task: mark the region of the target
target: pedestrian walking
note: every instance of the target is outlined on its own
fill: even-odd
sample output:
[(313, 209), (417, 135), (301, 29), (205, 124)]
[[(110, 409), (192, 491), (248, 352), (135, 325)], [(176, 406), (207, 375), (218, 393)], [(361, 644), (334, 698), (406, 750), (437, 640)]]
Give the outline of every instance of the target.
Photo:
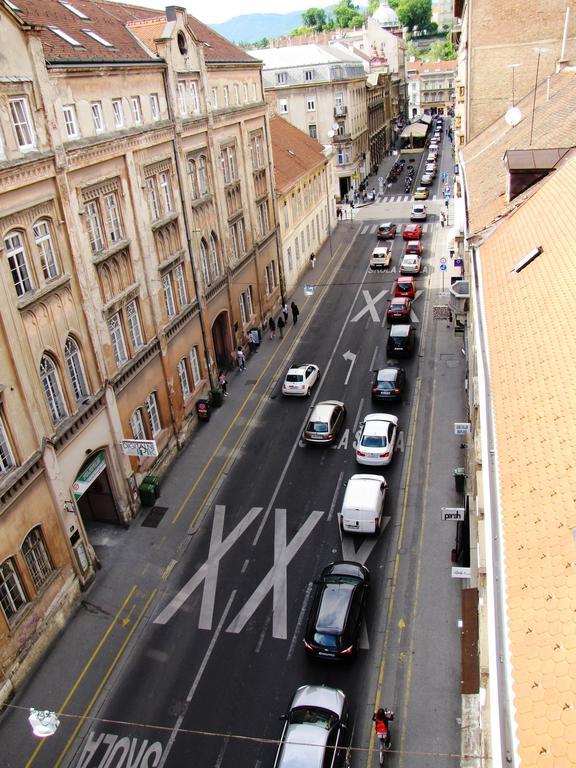
[(219, 379), (219, 383), (223, 393), (224, 397), (228, 397), (227, 388), (227, 381), (225, 376), (224, 371), (220, 371), (218, 379)]
[(282, 312), (284, 319), (284, 323), (286, 324), (288, 320), (288, 315), (289, 313), (288, 306), (285, 302), (282, 307)]
[(285, 322), (282, 315), (280, 315), (278, 319), (277, 324), (278, 329), (280, 338), (282, 339), (283, 337), (283, 331), (285, 326)]
[(291, 302), (291, 307), (293, 320), (294, 326), (297, 322), (297, 321), (299, 314), (299, 310), (297, 306), (294, 301)]
[(342, 210), (339, 206), (339, 208), (337, 208), (337, 216), (338, 220), (341, 220), (342, 218)]
[(272, 316), (270, 316), (268, 324), (269, 325), (270, 339), (272, 339), (275, 337), (276, 329), (276, 324)]
[(441, 227), (444, 227), (446, 223), (446, 216), (445, 211), (442, 210), (441, 213)]
[(310, 256), (310, 260), (311, 268), (314, 269), (315, 267), (315, 265), (316, 257), (314, 252), (312, 252)]
[(246, 367), (246, 361), (244, 353), (241, 346), (237, 346), (236, 355), (238, 366), (240, 371), (245, 371)]
[(250, 350), (252, 354), (256, 352), (260, 343), (260, 339), (258, 331), (254, 328), (255, 329), (251, 329), (247, 335), (247, 338)]

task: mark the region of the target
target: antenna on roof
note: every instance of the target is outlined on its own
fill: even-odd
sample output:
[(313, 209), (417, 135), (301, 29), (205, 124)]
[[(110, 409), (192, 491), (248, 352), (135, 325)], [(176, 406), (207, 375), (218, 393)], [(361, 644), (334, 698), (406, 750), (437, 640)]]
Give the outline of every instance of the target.
[(512, 127), (516, 126), (520, 121), (522, 117), (522, 113), (515, 105), (515, 69), (522, 65), (518, 64), (511, 64), (507, 66), (512, 69), (512, 107), (508, 109), (505, 115), (505, 121)]
[(539, 66), (541, 54), (547, 52), (548, 49), (539, 47), (534, 49), (538, 54), (537, 61), (536, 73), (535, 78), (534, 95), (533, 100), (531, 121), (530, 134), (529, 146), (533, 145), (532, 144), (533, 134), (534, 116), (535, 110), (536, 94), (538, 83)]

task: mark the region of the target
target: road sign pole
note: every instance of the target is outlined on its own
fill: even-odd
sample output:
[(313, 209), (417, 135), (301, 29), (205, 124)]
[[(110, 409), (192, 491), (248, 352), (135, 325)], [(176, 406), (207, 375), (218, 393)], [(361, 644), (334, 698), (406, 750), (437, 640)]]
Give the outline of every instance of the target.
[(442, 293), (444, 293), (444, 285), (445, 287), (444, 279), (445, 273), (446, 272), (442, 271)]

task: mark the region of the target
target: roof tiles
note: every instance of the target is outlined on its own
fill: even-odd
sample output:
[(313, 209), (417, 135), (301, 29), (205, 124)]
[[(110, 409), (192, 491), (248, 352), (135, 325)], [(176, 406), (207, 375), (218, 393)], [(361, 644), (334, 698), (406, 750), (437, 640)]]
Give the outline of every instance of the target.
[(271, 139), (274, 167), (275, 187), (281, 193), (285, 192), (304, 175), (307, 175), (326, 162), (320, 143), (279, 116), (272, 116), (270, 120)]

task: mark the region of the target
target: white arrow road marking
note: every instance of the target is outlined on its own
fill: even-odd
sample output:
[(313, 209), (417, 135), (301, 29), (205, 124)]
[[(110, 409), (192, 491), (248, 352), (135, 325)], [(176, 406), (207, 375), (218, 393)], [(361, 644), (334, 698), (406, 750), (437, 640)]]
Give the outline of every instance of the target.
[(273, 621), (272, 634), (274, 638), (287, 639), (287, 567), (323, 515), (323, 511), (313, 511), (288, 545), (286, 545), (286, 509), (275, 509), (274, 565), (257, 587), (243, 607), (227, 628), (227, 632), (240, 633), (272, 588), (273, 592)]
[(348, 374), (343, 385), (347, 385), (357, 356), (349, 350), (342, 355), (345, 360), (350, 362), (350, 366), (349, 369)]
[[(343, 560), (348, 560), (365, 565), (368, 558), (378, 542), (378, 537), (364, 538), (358, 550), (356, 551), (354, 540), (354, 535), (344, 535), (341, 540)], [(389, 517), (383, 517), (381, 523), (380, 536), (392, 518)]]
[[(420, 322), (418, 317), (415, 312), (412, 308), (411, 311), (410, 317), (411, 321), (415, 323), (419, 323)], [(416, 301), (423, 293), (423, 291), (424, 290), (420, 289), (416, 291), (414, 301)]]
[(373, 300), (368, 290), (364, 289), (362, 292), (367, 305), (353, 317), (351, 318), (351, 322), (358, 322), (366, 313), (370, 313), (372, 318), (375, 322), (379, 322), (380, 320), (375, 304), (388, 293), (388, 289), (382, 290)]
[(200, 584), (204, 581), (204, 589), (199, 624), (200, 629), (211, 629), (219, 564), (221, 559), (260, 513), (263, 507), (253, 507), (226, 538), (222, 540), (225, 506), (216, 504), (208, 559), (182, 588), (156, 618), (153, 623), (158, 624), (166, 624), (175, 614)]

